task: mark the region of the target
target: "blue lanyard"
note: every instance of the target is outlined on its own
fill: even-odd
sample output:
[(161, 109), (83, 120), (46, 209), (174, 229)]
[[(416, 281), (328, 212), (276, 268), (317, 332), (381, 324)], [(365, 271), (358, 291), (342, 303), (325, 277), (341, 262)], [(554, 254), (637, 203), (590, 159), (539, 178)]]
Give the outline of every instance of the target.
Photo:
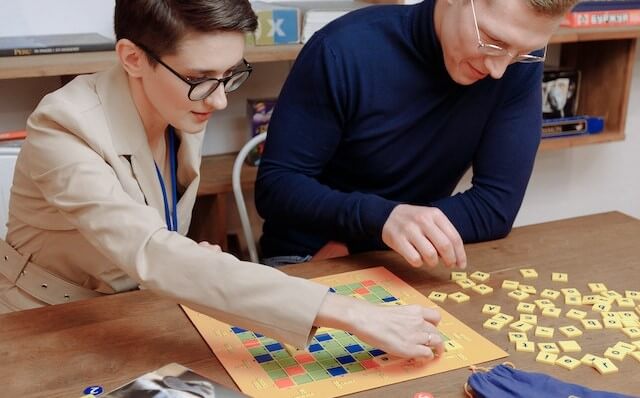
[(169, 145), (171, 177), (172, 199), (173, 199), (172, 208), (172, 213), (170, 213), (166, 190), (163, 178), (157, 163), (154, 161), (157, 174), (160, 184), (163, 196), (165, 215), (167, 227), (170, 231), (178, 231), (177, 196), (176, 158), (175, 143), (175, 131), (172, 126), (169, 126), (168, 132), (169, 140)]

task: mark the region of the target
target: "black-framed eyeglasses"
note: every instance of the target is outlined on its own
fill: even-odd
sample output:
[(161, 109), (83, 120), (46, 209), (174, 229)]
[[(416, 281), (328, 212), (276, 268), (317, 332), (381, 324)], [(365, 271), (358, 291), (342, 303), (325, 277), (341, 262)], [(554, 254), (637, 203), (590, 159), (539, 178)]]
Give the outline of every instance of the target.
[[(500, 46), (494, 44), (486, 43), (481, 39), (478, 25), (474, 3), (474, 0), (470, 0), (473, 17), (474, 20), (478, 43), (478, 51), (485, 55), (497, 57), (509, 56), (512, 60), (512, 62), (527, 63), (533, 63), (544, 62), (546, 58), (547, 46), (542, 49), (542, 56), (538, 56), (533, 54), (513, 54), (506, 49)], [(539, 49), (534, 52), (540, 51)]]
[(243, 66), (236, 70), (232, 71), (231, 75), (220, 79), (207, 77), (194, 79), (185, 77), (173, 69), (147, 48), (140, 44), (136, 43), (136, 45), (152, 58), (189, 86), (188, 97), (191, 101), (200, 101), (208, 98), (222, 83), (225, 93), (229, 93), (238, 89), (249, 77), (253, 69), (251, 65), (243, 58)]

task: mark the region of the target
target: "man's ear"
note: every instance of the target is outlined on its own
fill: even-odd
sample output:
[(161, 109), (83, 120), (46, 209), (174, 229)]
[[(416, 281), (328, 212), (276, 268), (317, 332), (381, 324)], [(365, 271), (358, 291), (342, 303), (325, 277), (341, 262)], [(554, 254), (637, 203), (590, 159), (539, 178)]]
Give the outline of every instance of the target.
[(148, 65), (148, 61), (143, 50), (128, 39), (120, 39), (116, 44), (115, 51), (120, 63), (131, 78), (132, 77), (141, 77), (144, 67)]

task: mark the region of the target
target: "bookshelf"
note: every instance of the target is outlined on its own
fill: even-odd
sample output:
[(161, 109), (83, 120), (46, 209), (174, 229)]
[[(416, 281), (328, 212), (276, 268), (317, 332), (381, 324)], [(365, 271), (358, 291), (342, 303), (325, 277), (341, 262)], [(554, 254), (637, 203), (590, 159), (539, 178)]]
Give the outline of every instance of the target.
[[(601, 143), (624, 140), (627, 108), (637, 41), (640, 36), (640, 27), (622, 27), (581, 29), (561, 28), (552, 38), (551, 43), (561, 45), (561, 66), (580, 69), (582, 73), (581, 85), (578, 110), (579, 114), (601, 115), (606, 117), (605, 131), (596, 135), (552, 138), (543, 140), (540, 149), (544, 151)], [(105, 69), (115, 62), (115, 52), (109, 51), (0, 58), (0, 79), (7, 79), (72, 75), (94, 72)], [(246, 58), (250, 63), (294, 61), (303, 45), (284, 45), (282, 46), (248, 46), (246, 52)]]

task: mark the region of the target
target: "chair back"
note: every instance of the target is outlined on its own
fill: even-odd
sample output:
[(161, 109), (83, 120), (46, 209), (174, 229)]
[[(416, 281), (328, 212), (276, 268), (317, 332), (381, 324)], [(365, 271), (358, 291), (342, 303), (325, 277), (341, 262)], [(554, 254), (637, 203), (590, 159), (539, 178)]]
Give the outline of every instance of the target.
[(241, 184), (241, 175), (242, 167), (248, 154), (254, 148), (266, 140), (266, 133), (261, 133), (250, 140), (245, 144), (238, 154), (234, 162), (232, 173), (232, 184), (233, 192), (239, 214), (244, 236), (247, 243), (250, 258), (252, 262), (257, 263), (259, 260), (255, 241), (245, 202)]

